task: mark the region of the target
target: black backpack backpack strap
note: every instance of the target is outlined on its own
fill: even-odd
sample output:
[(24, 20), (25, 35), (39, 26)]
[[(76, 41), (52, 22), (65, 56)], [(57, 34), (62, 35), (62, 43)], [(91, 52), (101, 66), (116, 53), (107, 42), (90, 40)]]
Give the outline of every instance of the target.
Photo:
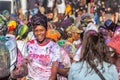
[(91, 66), (93, 65), (89, 64), (91, 68), (93, 68), (96, 73), (101, 79), (102, 80), (106, 80), (102, 74), (97, 68), (98, 67), (93, 67)]

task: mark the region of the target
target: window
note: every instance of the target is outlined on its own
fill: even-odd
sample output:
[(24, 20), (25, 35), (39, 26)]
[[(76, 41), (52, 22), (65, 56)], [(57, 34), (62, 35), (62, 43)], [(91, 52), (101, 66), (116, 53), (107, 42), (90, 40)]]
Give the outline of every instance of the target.
[(2, 11), (7, 10), (11, 13), (11, 2), (9, 1), (0, 1), (0, 13), (2, 13)]

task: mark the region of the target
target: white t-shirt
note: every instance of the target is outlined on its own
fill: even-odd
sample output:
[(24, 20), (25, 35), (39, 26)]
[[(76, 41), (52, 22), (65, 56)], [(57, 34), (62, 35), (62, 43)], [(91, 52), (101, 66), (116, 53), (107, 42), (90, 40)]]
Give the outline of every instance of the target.
[(81, 44), (81, 40), (80, 39), (76, 41), (73, 41), (74, 46), (75, 45), (77, 45)]
[(21, 52), (23, 57), (27, 56), (26, 46), (27, 46), (25, 41), (19, 40), (17, 40), (17, 46), (20, 51)]
[(66, 1), (62, 0), (62, 3), (57, 5), (58, 13), (65, 13), (65, 9), (66, 5), (65, 7), (65, 2)]
[(55, 61), (61, 62), (60, 55), (60, 46), (52, 41), (48, 40), (50, 41), (48, 42), (44, 45), (39, 45), (36, 40), (32, 40), (27, 43), (28, 55), (29, 59), (31, 59), (32, 63), (31, 61), (28, 65), (28, 76), (26, 77), (27, 79), (38, 80), (49, 80), (49, 78), (51, 75), (52, 62), (53, 63)]
[(52, 8), (54, 4), (54, 0), (48, 0), (47, 8), (48, 6), (48, 8)]
[(78, 61), (80, 60), (81, 52), (82, 45), (80, 45), (73, 58), (73, 60)]

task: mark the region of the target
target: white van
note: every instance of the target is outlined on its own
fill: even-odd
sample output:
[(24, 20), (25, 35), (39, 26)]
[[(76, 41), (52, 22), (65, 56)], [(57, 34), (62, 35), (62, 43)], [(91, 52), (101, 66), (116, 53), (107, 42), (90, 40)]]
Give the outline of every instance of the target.
[(27, 0), (0, 0), (0, 13), (2, 13), (2, 11), (7, 10), (11, 13), (17, 13), (19, 8), (23, 8), (22, 9), (24, 13), (27, 11)]
[(2, 11), (7, 10), (11, 13), (16, 13), (17, 11), (17, 7), (18, 9), (16, 0), (0, 0), (0, 13), (2, 13)]

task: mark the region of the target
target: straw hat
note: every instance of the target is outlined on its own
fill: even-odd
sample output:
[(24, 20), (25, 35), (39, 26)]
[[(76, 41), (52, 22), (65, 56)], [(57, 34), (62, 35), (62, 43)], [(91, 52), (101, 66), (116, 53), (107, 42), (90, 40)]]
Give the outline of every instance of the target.
[(72, 32), (81, 33), (84, 31), (79, 29), (74, 25), (72, 25), (70, 26), (66, 29), (66, 32), (71, 34)]

